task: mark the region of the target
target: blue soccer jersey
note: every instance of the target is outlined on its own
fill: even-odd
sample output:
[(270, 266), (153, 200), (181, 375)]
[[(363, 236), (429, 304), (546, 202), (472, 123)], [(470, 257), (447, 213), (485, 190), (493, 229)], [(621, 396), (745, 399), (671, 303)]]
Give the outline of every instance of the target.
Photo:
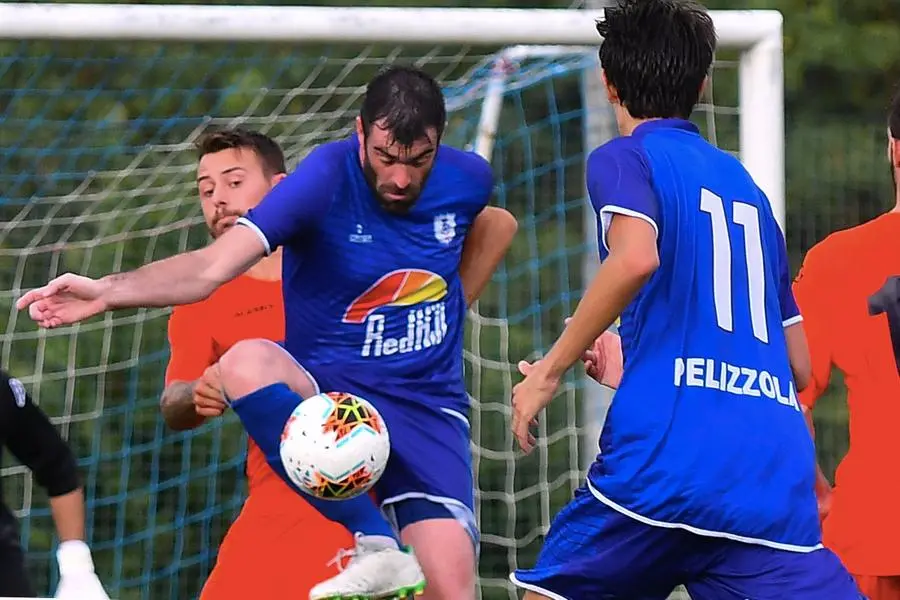
[(787, 550), (808, 551), (821, 545), (814, 487), (815, 449), (798, 404), (783, 328), (801, 320), (792, 294), (784, 239), (767, 200), (738, 160), (706, 142), (690, 122), (675, 119), (645, 122), (629, 136), (615, 139), (590, 154), (586, 180), (601, 232), (601, 256), (607, 253), (606, 232), (614, 214), (643, 218), (657, 231), (660, 266), (620, 318), (625, 370), (601, 435), (599, 456), (589, 472), (588, 485), (594, 496), (623, 513), (649, 524), (686, 528), (697, 533), (762, 544)]
[(303, 366), (336, 368), (361, 380), (376, 381), (382, 386), (409, 390), (410, 398), (439, 403), (455, 411), (465, 412), (469, 407), (463, 379), (462, 349), (466, 307), (458, 271), (463, 243), (470, 225), (487, 203), (493, 188), (492, 169), (480, 156), (445, 146), (439, 147), (432, 170), (414, 207), (405, 215), (390, 214), (380, 207), (361, 167), (359, 140), (355, 137), (319, 146), (239, 222), (257, 232), (269, 252), (283, 246), (283, 278), (286, 322), (285, 347)]

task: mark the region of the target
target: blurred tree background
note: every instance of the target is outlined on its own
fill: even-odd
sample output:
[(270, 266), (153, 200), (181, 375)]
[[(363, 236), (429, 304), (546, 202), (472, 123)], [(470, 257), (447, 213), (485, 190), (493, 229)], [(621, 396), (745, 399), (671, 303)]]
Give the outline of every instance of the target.
[[(191, 142), (206, 126), (241, 123), (278, 137), (292, 163), (316, 143), (348, 134), (363, 85), (382, 63), (398, 60), (423, 63), (446, 84), (451, 108), (450, 143), (471, 144), (489, 74), (491, 47), (414, 47), (282, 44), (170, 44), (76, 41), (0, 42), (0, 324), (0, 364), (22, 379), (69, 439), (81, 460), (90, 507), (89, 526), (99, 572), (115, 598), (194, 599), (215, 559), (215, 548), (243, 500), (243, 432), (231, 415), (186, 434), (166, 431), (156, 409), (167, 359), (166, 310), (126, 311), (53, 332), (39, 331), (11, 307), (20, 292), (66, 270), (99, 276), (207, 243), (195, 196)], [(531, 563), (543, 526), (581, 481), (583, 456), (595, 452), (595, 441), (582, 445), (579, 435), (586, 426), (580, 373), (571, 373), (543, 426), (540, 450), (527, 458), (518, 457), (507, 430), (507, 402), (516, 360), (547, 349), (583, 291), (582, 259), (592, 248), (583, 240), (583, 76), (593, 73), (584, 55), (524, 62), (513, 66), (492, 158), (498, 181), (496, 201), (514, 212), (522, 223), (517, 241), (471, 319), (466, 345), (483, 541), (480, 567), (483, 598), (512, 598), (505, 582), (509, 566)], [(860, 223), (891, 207), (893, 195), (885, 155), (886, 108), (900, 72), (900, 7), (899, 1), (775, 0), (718, 0), (707, 3), (713, 9), (777, 8), (785, 16), (787, 239), (795, 271), (808, 248), (831, 232)], [(19, 467), (8, 461), (2, 481), (4, 497), (20, 514), (33, 575), (42, 593), (56, 586), (52, 529), (43, 493)], [(715, 113), (699, 110), (696, 121), (724, 147), (736, 150), (735, 54), (723, 49), (714, 77)], [(816, 410), (820, 456), (828, 474), (847, 449), (846, 410), (838, 377)], [(428, 6), (575, 8), (569, 0), (434, 0)], [(367, 5), (422, 5), (421, 1), (378, 0)], [(343, 0), (305, 4), (354, 5)]]

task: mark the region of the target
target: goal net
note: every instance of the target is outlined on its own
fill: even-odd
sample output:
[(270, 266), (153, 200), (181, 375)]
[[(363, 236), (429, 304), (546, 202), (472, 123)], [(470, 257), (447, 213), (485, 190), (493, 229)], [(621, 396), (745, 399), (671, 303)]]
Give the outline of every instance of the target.
[[(240, 125), (267, 133), (282, 143), (291, 166), (319, 143), (350, 135), (366, 81), (384, 64), (420, 64), (444, 84), (450, 113), (446, 143), (479, 151), (492, 161), (498, 183), (494, 202), (517, 215), (521, 230), (505, 261), (469, 319), (465, 351), (482, 544), (479, 569), (482, 599), (516, 598), (506, 576), (512, 567), (531, 565), (552, 516), (570, 498), (594, 452), (605, 398), (577, 373), (570, 373), (541, 425), (539, 449), (525, 459), (516, 451), (507, 422), (516, 361), (545, 351), (575, 307), (596, 262), (595, 222), (586, 206), (583, 174), (585, 153), (614, 133), (609, 111), (597, 89), (598, 69), (592, 13), (577, 11), (511, 11), (118, 6), (0, 5), (0, 138), (4, 148), (0, 168), (0, 363), (22, 381), (69, 441), (80, 460), (88, 503), (88, 531), (99, 575), (113, 596), (122, 600), (195, 598), (215, 559), (217, 544), (243, 502), (245, 434), (231, 414), (186, 433), (167, 430), (157, 412), (167, 358), (166, 310), (135, 310), (108, 314), (73, 327), (44, 331), (13, 309), (20, 293), (66, 271), (95, 276), (129, 269), (209, 242), (196, 194), (194, 141), (207, 127)], [(722, 46), (710, 86), (694, 118), (706, 135), (743, 158), (781, 213), (782, 173), (780, 17), (775, 12), (714, 13)], [(53, 529), (44, 494), (24, 468), (5, 461), (0, 482), (6, 499), (21, 518), (22, 537), (39, 591), (48, 593), (56, 586)], [(366, 24), (349, 35), (345, 23)]]

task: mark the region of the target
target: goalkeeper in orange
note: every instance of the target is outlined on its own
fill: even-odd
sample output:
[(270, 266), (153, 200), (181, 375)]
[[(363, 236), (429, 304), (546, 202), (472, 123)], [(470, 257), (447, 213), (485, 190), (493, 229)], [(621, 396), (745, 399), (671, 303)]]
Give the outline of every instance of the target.
[[(296, 598), (306, 598), (314, 585), (337, 574), (340, 550), (354, 545), (352, 536), (344, 527), (326, 519), (270, 469), (263, 453), (250, 441), (247, 463), (249, 497), (222, 543), (215, 566), (201, 593), (201, 600), (242, 600), (252, 598), (279, 598), (290, 588)], [(167, 424), (178, 431), (193, 428), (223, 412), (216, 362), (233, 344), (245, 339), (263, 338), (278, 342), (284, 336), (284, 311), (281, 280), (282, 262), (280, 250), (260, 262), (243, 275), (226, 284), (204, 301), (175, 308), (168, 324), (171, 354), (166, 374), (166, 386), (160, 407)], [(197, 182), (203, 214), (213, 239), (225, 232), (249, 209), (255, 206), (286, 174), (284, 155), (276, 142), (263, 134), (236, 129), (207, 133), (198, 142), (199, 161)]]
[(892, 168), (895, 190), (894, 209), (864, 224), (831, 235), (810, 250), (792, 287), (803, 316), (812, 359), (812, 380), (799, 399), (809, 410), (828, 386), (832, 368), (842, 371), (848, 390), (850, 442), (848, 453), (837, 469), (833, 491), (820, 473), (817, 489), (823, 521), (823, 542), (836, 552), (870, 600), (900, 600), (900, 551), (896, 548), (900, 533), (900, 514), (897, 509), (900, 492), (900, 480), (894, 473), (900, 460), (900, 436), (896, 435), (900, 416), (900, 190), (900, 95), (895, 97), (890, 110), (887, 155)]

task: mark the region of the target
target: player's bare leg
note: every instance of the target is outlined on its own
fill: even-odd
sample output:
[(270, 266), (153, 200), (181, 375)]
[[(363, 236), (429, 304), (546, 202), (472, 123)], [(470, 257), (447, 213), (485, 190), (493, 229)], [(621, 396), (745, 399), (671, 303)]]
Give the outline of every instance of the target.
[(223, 355), (219, 362), (221, 377), (228, 398), (233, 399), (243, 397), (261, 388), (276, 382), (286, 383), (291, 389), (303, 398), (307, 398), (317, 393), (317, 385), (305, 370), (282, 348), (273, 342), (263, 339), (250, 339), (237, 342), (230, 350)]
[(454, 519), (446, 519), (431, 519), (413, 523), (404, 527), (401, 536), (403, 542), (414, 548), (428, 583), (422, 600), (475, 600), (475, 552), (471, 538), (460, 523)]
[[(425, 587), (425, 579), (416, 557), (398, 546), (392, 537), (356, 534), (356, 547), (351, 553), (351, 559), (340, 574), (314, 587), (310, 592), (310, 600), (364, 600), (405, 598), (421, 594)], [(220, 376), (226, 397), (232, 400), (243, 399), (257, 391), (276, 383), (284, 383), (303, 399), (318, 392), (318, 386), (312, 378), (282, 347), (268, 340), (257, 339), (238, 342), (219, 360)], [(344, 502), (317, 501), (310, 497), (310, 503), (317, 507), (328, 518), (346, 525), (343, 519), (336, 518), (330, 513)]]

